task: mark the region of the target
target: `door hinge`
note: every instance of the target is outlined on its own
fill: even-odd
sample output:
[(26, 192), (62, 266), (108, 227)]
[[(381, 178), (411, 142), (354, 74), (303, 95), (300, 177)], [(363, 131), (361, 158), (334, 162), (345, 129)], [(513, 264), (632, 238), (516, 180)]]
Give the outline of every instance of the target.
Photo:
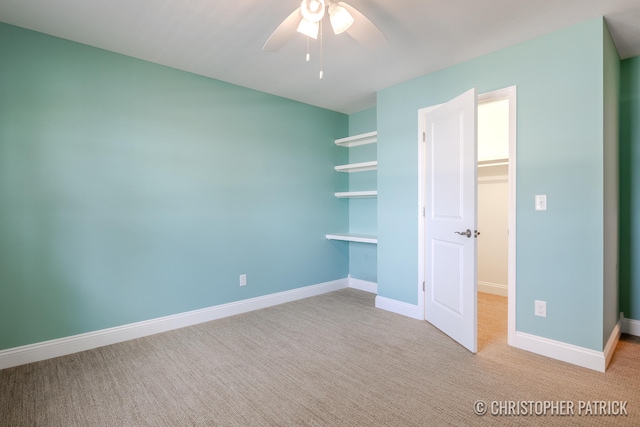
[(424, 293), (426, 291), (426, 287), (425, 282), (424, 280), (422, 283), (422, 289)]
[(423, 132), (422, 134), (423, 138), (423, 142), (426, 142), (426, 132)]
[(425, 217), (426, 215), (426, 208), (424, 207), (422, 207), (422, 216)]

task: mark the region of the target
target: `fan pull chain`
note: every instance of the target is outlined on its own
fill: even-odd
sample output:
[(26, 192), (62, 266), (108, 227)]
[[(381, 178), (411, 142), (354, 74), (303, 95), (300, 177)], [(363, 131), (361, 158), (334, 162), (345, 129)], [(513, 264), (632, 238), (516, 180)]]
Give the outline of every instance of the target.
[(323, 25), (321, 20), (320, 22), (320, 66), (319, 79), (323, 79)]
[(306, 62), (309, 62), (310, 60), (310, 54), (309, 50), (310, 38), (311, 37), (307, 36), (307, 49), (306, 58)]

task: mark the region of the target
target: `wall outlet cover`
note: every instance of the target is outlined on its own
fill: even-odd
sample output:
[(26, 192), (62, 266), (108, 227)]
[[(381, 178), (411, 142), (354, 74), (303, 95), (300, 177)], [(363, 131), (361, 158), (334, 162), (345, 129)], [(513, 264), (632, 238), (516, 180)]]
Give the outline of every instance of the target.
[(533, 313), (537, 316), (542, 317), (546, 317), (546, 302), (544, 301), (535, 300), (534, 305), (535, 313)]

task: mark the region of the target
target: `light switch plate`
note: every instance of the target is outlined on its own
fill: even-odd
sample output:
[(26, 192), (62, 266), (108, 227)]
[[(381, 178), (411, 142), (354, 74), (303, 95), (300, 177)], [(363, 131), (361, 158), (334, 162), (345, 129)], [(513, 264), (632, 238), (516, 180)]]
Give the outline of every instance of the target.
[(535, 210), (538, 211), (546, 211), (547, 209), (547, 196), (545, 195), (536, 195), (535, 198)]

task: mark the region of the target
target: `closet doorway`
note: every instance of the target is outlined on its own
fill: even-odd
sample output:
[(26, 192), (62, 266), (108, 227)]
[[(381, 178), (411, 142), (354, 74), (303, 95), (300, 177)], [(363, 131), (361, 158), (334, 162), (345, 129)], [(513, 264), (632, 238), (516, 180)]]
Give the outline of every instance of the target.
[[(427, 218), (425, 206), (433, 200), (433, 193), (427, 197), (427, 190), (440, 187), (458, 188), (442, 182), (442, 178), (451, 174), (446, 167), (442, 174), (433, 175), (433, 169), (427, 167), (427, 150), (431, 156), (439, 156), (425, 135), (435, 135), (432, 126), (435, 110), (441, 110), (440, 105), (419, 110), (420, 133), (419, 152), (419, 199), (420, 203), (419, 226), (419, 273), (418, 294), (419, 308), (425, 315), (425, 320), (434, 315), (426, 312), (428, 295), (430, 313), (433, 300), (445, 308), (453, 306), (444, 304), (443, 296), (458, 295), (466, 301), (471, 297), (471, 305), (465, 305), (466, 309), (458, 314), (460, 318), (473, 319), (472, 323), (460, 328), (472, 337), (471, 345), (462, 344), (475, 353), (478, 328), (478, 295), (500, 295), (503, 321), (502, 336), (504, 336), (504, 321), (506, 320), (507, 341), (510, 345), (515, 337), (515, 325), (516, 309), (515, 305), (516, 285), (515, 279), (516, 237), (516, 86), (477, 95), (476, 121), (482, 120), (482, 124), (476, 123), (482, 142), (481, 148), (477, 137), (474, 146), (479, 163), (470, 162), (464, 173), (473, 173), (477, 202), (475, 206), (475, 223), (479, 233), (475, 242), (482, 241), (479, 245), (474, 245), (473, 258), (476, 272), (471, 276), (465, 272), (464, 286), (457, 282), (451, 284), (452, 288), (447, 290), (447, 280), (442, 281), (443, 269), (448, 265), (455, 269), (455, 262), (434, 262), (432, 250), (426, 251), (426, 241), (431, 242), (430, 247), (439, 242), (432, 234), (440, 231), (430, 221), (433, 215)], [(504, 319), (504, 301), (507, 296), (507, 313)], [(438, 187), (433, 186), (436, 176), (439, 181)], [(435, 215), (432, 204), (428, 211)], [(429, 286), (424, 286), (429, 275)], [(455, 180), (457, 176), (456, 172), (451, 178)], [(445, 332), (452, 337), (457, 334)], [(481, 341), (479, 351), (484, 345)]]
[(478, 328), (478, 350), (492, 343), (499, 342), (507, 336), (508, 267), (509, 203), (509, 98), (486, 98), (482, 100), (479, 96), (477, 111), (477, 225), (480, 232), (477, 242)]

